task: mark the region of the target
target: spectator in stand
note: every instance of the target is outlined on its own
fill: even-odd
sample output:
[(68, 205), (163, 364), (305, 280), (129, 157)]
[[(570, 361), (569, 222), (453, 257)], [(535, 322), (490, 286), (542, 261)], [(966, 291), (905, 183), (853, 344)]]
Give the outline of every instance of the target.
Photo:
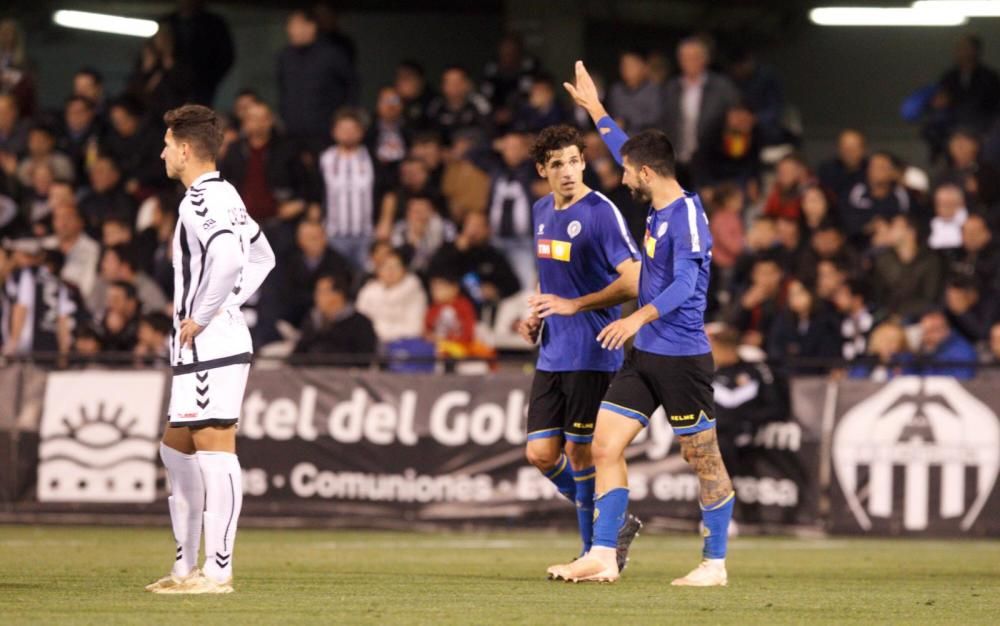
[(358, 267), (362, 264), (374, 227), (373, 205), (374, 201), (375, 169), (370, 155), (363, 143), (365, 130), (362, 112), (352, 109), (342, 109), (334, 116), (331, 128), (331, 135), (335, 143), (322, 153), (319, 162), (324, 185), (324, 205), (326, 233), (332, 247)]
[(960, 275), (971, 279), (995, 296), (1000, 272), (1000, 250), (993, 240), (992, 231), (985, 218), (981, 214), (971, 213), (962, 226), (962, 248), (950, 254), (951, 258), (949, 269), (950, 273)]
[[(768, 336), (767, 353), (769, 358), (784, 361), (789, 358), (794, 359), (837, 359), (842, 355), (836, 317), (825, 302), (817, 297), (800, 281), (793, 280), (788, 283), (786, 307), (777, 314)], [(824, 373), (829, 367), (818, 363), (802, 364), (787, 368), (790, 373), (808, 375)]]
[[(173, 31), (168, 23), (161, 23), (158, 31), (145, 42), (127, 83), (126, 93), (137, 100), (152, 119), (161, 119), (165, 112), (191, 101), (196, 68), (177, 62), (175, 54), (175, 40)], [(204, 61), (211, 61), (205, 56)]]
[(818, 228), (814, 230), (808, 240), (808, 247), (799, 258), (796, 274), (808, 286), (815, 287), (818, 279), (817, 275), (819, 262), (823, 260), (831, 260), (847, 268), (849, 273), (853, 273), (859, 270), (861, 266), (861, 259), (854, 249), (848, 246), (842, 230), (830, 219), (824, 220)]
[(446, 143), (450, 143), (454, 132), (459, 129), (468, 128), (477, 128), (488, 134), (491, 127), (490, 118), (491, 108), (488, 100), (474, 90), (468, 70), (461, 66), (453, 65), (444, 70), (441, 80), (441, 95), (432, 101), (426, 112), (432, 127), (438, 131)]
[(492, 172), (488, 212), (494, 238), (505, 252), (523, 284), (533, 284), (535, 271), (534, 242), (532, 228), (532, 205), (537, 199), (533, 191), (533, 185), (539, 178), (530, 155), (531, 137), (524, 133), (511, 131), (496, 140), (495, 147), (501, 156), (501, 165)]
[[(102, 247), (106, 249), (113, 246), (122, 245), (131, 245), (134, 239), (134, 234), (131, 226), (132, 222), (129, 220), (116, 217), (112, 217), (105, 220), (102, 225), (101, 240)], [(141, 255), (137, 254), (136, 258), (140, 265), (135, 269), (140, 269), (144, 270), (147, 266)]]
[(57, 180), (70, 182), (74, 180), (75, 176), (72, 160), (66, 155), (56, 150), (56, 134), (54, 129), (43, 123), (36, 123), (30, 130), (28, 135), (27, 154), (19, 163), (17, 173), (20, 183), (26, 187), (32, 184), (33, 169), (43, 163), (48, 166), (53, 176)]
[(21, 188), (21, 196), (22, 212), (26, 215), (33, 226), (41, 226), (51, 214), (51, 208), (48, 203), (48, 198), (53, 187), (63, 181), (56, 181), (49, 162), (42, 162), (32, 167), (30, 185)]
[(754, 219), (746, 233), (746, 246), (742, 253), (737, 257), (733, 271), (733, 278), (732, 289), (734, 293), (744, 290), (749, 286), (754, 265), (759, 258), (773, 253), (778, 245), (778, 238), (775, 220), (761, 215)]
[(419, 279), (413, 274), (407, 272), (405, 260), (398, 251), (394, 250), (389, 252), (376, 268), (375, 278), (371, 280), (362, 287), (357, 297), (357, 309), (373, 322), (379, 341), (385, 344), (398, 340), (422, 337), (424, 320), (427, 308), (427, 298)]
[(429, 179), (428, 183), (435, 193), (440, 189), (444, 163), (445, 149), (440, 135), (432, 131), (425, 131), (414, 136), (409, 155), (420, 160), (427, 166)]
[(989, 332), (989, 349), (990, 357), (993, 362), (1000, 362), (1000, 321), (992, 325)]
[(246, 206), (248, 214), (263, 227), (270, 231), (273, 222), (288, 222), (296, 219), (304, 212), (306, 205), (305, 175), (302, 164), (292, 146), (275, 128), (274, 117), (270, 107), (262, 102), (250, 102), (245, 108), (240, 139), (229, 149), (219, 165), (221, 174), (236, 187)]
[(719, 128), (724, 124), (726, 113), (739, 99), (738, 91), (729, 79), (709, 70), (710, 52), (708, 44), (701, 38), (691, 37), (681, 41), (677, 52), (680, 75), (672, 79), (666, 84), (663, 94), (663, 120), (660, 125), (666, 132), (675, 148), (681, 182), (685, 184), (690, 176), (699, 181), (699, 172), (690, 173), (691, 164), (696, 163), (697, 151), (710, 144), (710, 138), (720, 136)]
[(531, 86), (526, 101), (519, 106), (510, 127), (522, 129), (532, 133), (536, 133), (547, 127), (564, 123), (566, 115), (557, 98), (556, 84), (554, 78), (546, 73), (539, 73), (531, 79)]
[(328, 245), (322, 223), (305, 220), (298, 224), (296, 240), (298, 245), (281, 265), (283, 293), (281, 300), (285, 307), (280, 317), (299, 327), (313, 303), (313, 295), (317, 280), (322, 276), (332, 277), (350, 293), (350, 287), (353, 283), (352, 263)]
[(346, 105), (355, 105), (358, 99), (357, 86), (353, 78), (354, 72), (350, 61), (343, 51), (319, 36), (317, 19), (312, 12), (300, 9), (291, 12), (286, 22), (288, 45), (279, 53), (277, 80), (280, 113), (289, 137), (301, 148), (317, 154), (325, 144), (330, 122), (335, 112)]
[(14, 270), (9, 275), (2, 298), (5, 302), (3, 320), (6, 324), (0, 338), (5, 340), (0, 353), (6, 356), (29, 354), (33, 352), (64, 353), (68, 351), (73, 324), (73, 316), (76, 310), (68, 288), (58, 277), (58, 273), (38, 241), (28, 239), (11, 244)]
[(511, 122), (515, 112), (528, 99), (532, 78), (538, 71), (538, 62), (532, 57), (524, 53), (523, 42), (517, 34), (508, 33), (498, 42), (497, 59), (486, 64), (484, 69), (480, 92), (487, 100), (493, 112), (493, 122), (497, 128), (506, 128)]
[(400, 164), (400, 182), (398, 187), (385, 194), (380, 205), (378, 222), (375, 235), (377, 239), (390, 239), (396, 224), (405, 217), (405, 209), (408, 198), (412, 195), (428, 195), (435, 199), (437, 207), (438, 195), (430, 179), (430, 171), (425, 161), (414, 156), (409, 156)]
[(81, 96), (71, 96), (66, 100), (63, 110), (63, 125), (57, 143), (57, 149), (66, 155), (71, 159), (76, 176), (75, 184), (81, 184), (83, 176), (97, 155), (99, 139), (102, 129), (96, 116), (96, 109), (94, 103), (88, 99)]
[(366, 134), (365, 143), (374, 160), (376, 171), (377, 196), (380, 198), (386, 191), (395, 187), (399, 179), (399, 165), (406, 156), (410, 140), (410, 131), (405, 125), (403, 101), (395, 88), (391, 86), (383, 86), (379, 91), (376, 103), (376, 118)]
[(165, 171), (160, 155), (162, 150), (163, 138), (157, 126), (143, 119), (143, 111), (141, 105), (132, 98), (124, 97), (113, 102), (110, 107), (110, 129), (102, 140), (101, 150), (115, 160), (119, 167), (125, 182), (125, 191), (134, 195), (142, 189), (154, 189), (166, 183)]
[(697, 169), (701, 172), (703, 177), (698, 183), (715, 184), (728, 181), (737, 183), (756, 195), (761, 166), (760, 159), (760, 152), (762, 145), (755, 117), (748, 107), (742, 104), (736, 104), (727, 109), (724, 125), (719, 129), (720, 134), (709, 137), (708, 142), (698, 157), (704, 161)]
[(6, 153), (15, 157), (19, 157), (27, 151), (28, 141), (28, 135), (31, 125), (29, 120), (21, 117), (15, 97), (10, 94), (0, 93), (0, 152)]
[(743, 343), (763, 348), (767, 346), (775, 317), (785, 304), (785, 273), (775, 255), (771, 253), (759, 257), (754, 263), (749, 287), (735, 298), (728, 317), (729, 323), (741, 333)]
[(517, 293), (522, 285), (503, 252), (489, 243), (491, 236), (488, 218), (482, 213), (472, 212), (466, 215), (461, 232), (454, 241), (442, 245), (435, 254), (429, 265), (429, 273), (433, 275), (450, 270), (456, 271), (462, 278), (463, 289), (480, 310), (495, 307), (499, 301)]
[(173, 46), (176, 64), (191, 77), (190, 95), (194, 102), (212, 107), (216, 91), (234, 62), (234, 47), (229, 29), (223, 17), (205, 10), (205, 0), (179, 0), (177, 10), (166, 17), (162, 23), (169, 27), (174, 40)]
[(89, 168), (89, 185), (80, 195), (79, 208), (86, 225), (87, 234), (93, 238), (101, 238), (103, 223), (110, 218), (118, 218), (134, 224), (137, 209), (134, 198), (125, 192), (118, 167), (110, 157), (99, 155)]
[(957, 43), (954, 54), (955, 65), (945, 72), (939, 81), (939, 88), (944, 97), (945, 105), (956, 125), (971, 128), (978, 132), (983, 132), (989, 127), (1000, 105), (1000, 76), (994, 69), (982, 63), (982, 41), (978, 36), (969, 34), (962, 37)]
[(934, 191), (934, 209), (935, 217), (931, 220), (928, 245), (932, 250), (947, 251), (958, 249), (962, 247), (962, 228), (969, 215), (965, 205), (965, 197), (960, 188), (952, 183), (944, 183)]
[(995, 212), (1000, 202), (1000, 172), (992, 165), (980, 158), (980, 137), (967, 129), (958, 129), (952, 135), (947, 145), (948, 158), (946, 163), (937, 174), (935, 181), (938, 185), (950, 183), (959, 187), (965, 195), (968, 206), (980, 210), (986, 211), (993, 216), (993, 223), (1000, 222)]
[(428, 112), (430, 105), (435, 99), (435, 95), (427, 84), (425, 71), (420, 64), (412, 60), (404, 60), (397, 65), (394, 84), (396, 90), (402, 100), (403, 108), (403, 116), (406, 126), (412, 130), (424, 129), (429, 126)]
[(112, 283), (107, 290), (101, 327), (102, 335), (102, 349), (111, 352), (132, 352), (135, 348), (138, 338), (138, 326), (141, 309), (135, 286), (125, 281), (117, 281)]
[(784, 109), (784, 92), (781, 80), (776, 70), (769, 66), (760, 64), (755, 55), (749, 48), (743, 48), (735, 53), (729, 69), (729, 76), (738, 90), (743, 103), (752, 113), (759, 129), (761, 144), (765, 146), (776, 145), (788, 142), (789, 138), (782, 124)]
[(92, 67), (82, 67), (75, 72), (72, 82), (72, 96), (77, 96), (85, 98), (93, 103), (98, 118), (103, 126), (106, 121), (108, 103), (106, 98), (102, 73)]
[(479, 157), (483, 151), (480, 146), (483, 141), (478, 130), (458, 131), (453, 138), (453, 143), (446, 153), (441, 182), (441, 193), (445, 200), (444, 205), (448, 210), (448, 218), (460, 225), (468, 212), (480, 212), (485, 213), (489, 197), (491, 181), (484, 158)]
[(663, 114), (663, 96), (661, 87), (650, 80), (650, 73), (646, 50), (628, 49), (619, 54), (619, 69), (620, 81), (613, 84), (609, 90), (607, 101), (607, 106), (610, 113), (626, 131), (633, 134), (643, 130), (656, 127), (661, 121)]
[(425, 319), (425, 339), (430, 342), (436, 344), (438, 353), (446, 353), (451, 356), (460, 357), (467, 355), (472, 348), (475, 340), (475, 328), (477, 320), (475, 307), (461, 292), (460, 279), (455, 271), (443, 271), (430, 277), (431, 306), (427, 311)]
[(873, 330), (869, 338), (867, 362), (853, 367), (849, 370), (849, 377), (854, 378), (866, 378), (876, 382), (884, 382), (897, 376), (915, 374), (916, 370), (912, 366), (913, 356), (909, 349), (904, 328), (897, 321), (889, 320), (881, 323)]
[(869, 223), (875, 216), (890, 220), (897, 215), (909, 213), (915, 208), (913, 199), (908, 191), (901, 183), (902, 163), (894, 156), (886, 152), (877, 152), (869, 156), (865, 181), (857, 184), (851, 189), (845, 204), (839, 205), (841, 212), (841, 219), (851, 240), (859, 243), (864, 241)]
[(802, 218), (803, 231), (805, 235), (809, 236), (826, 223), (837, 225), (836, 216), (831, 209), (830, 200), (823, 188), (816, 184), (809, 184), (802, 190), (800, 207)]
[(868, 164), (866, 138), (859, 130), (849, 128), (841, 131), (838, 136), (836, 156), (820, 165), (817, 172), (820, 184), (831, 193), (839, 206), (846, 205), (852, 189), (857, 185), (864, 183), (866, 179)]
[(132, 285), (135, 289), (137, 299), (143, 311), (151, 313), (166, 311), (167, 300), (159, 286), (138, 267), (138, 256), (129, 245), (120, 244), (106, 248), (103, 253), (100, 266), (100, 276), (86, 302), (88, 309), (100, 318), (107, 299), (107, 293), (112, 285), (123, 282)]
[(410, 260), (409, 269), (420, 274), (426, 273), (431, 257), (444, 243), (454, 240), (455, 235), (454, 225), (441, 217), (432, 197), (425, 195), (411, 195), (407, 199), (405, 220), (397, 223), (390, 241), (394, 247), (401, 249)]
[(0, 19), (0, 93), (13, 95), (16, 99), (19, 112), (23, 117), (30, 117), (36, 114), (37, 98), (34, 76), (30, 69), (30, 62), (27, 56), (25, 39), (24, 34), (18, 22), (11, 18)]
[(948, 376), (960, 379), (972, 379), (975, 374), (973, 366), (977, 360), (977, 355), (973, 346), (959, 334), (952, 330), (944, 313), (937, 310), (925, 314), (920, 320), (921, 337), (920, 342), (920, 356), (922, 357), (920, 373), (926, 376)]
[(719, 310), (728, 306), (731, 301), (736, 263), (746, 246), (746, 240), (743, 223), (743, 214), (744, 194), (737, 185), (725, 183), (716, 188), (711, 198), (712, 208), (709, 219), (709, 224), (713, 242), (711, 265), (711, 273), (708, 296), (707, 316), (711, 317)]
[(937, 305), (942, 294), (945, 268), (941, 257), (923, 244), (924, 238), (920, 235), (918, 221), (911, 215), (897, 215), (891, 222), (892, 246), (875, 254), (872, 270), (873, 292), (876, 296), (878, 305), (890, 313), (901, 316), (905, 320), (914, 320), (929, 308)]
[(168, 365), (170, 357), (169, 338), (172, 332), (173, 326), (171, 317), (161, 312), (143, 314), (138, 323), (137, 340), (133, 353), (139, 363), (147, 365)]
[(973, 344), (988, 338), (989, 326), (996, 319), (997, 303), (995, 298), (982, 298), (980, 289), (974, 280), (959, 275), (949, 277), (945, 284), (944, 301), (944, 310), (950, 326), (969, 342)]
[(313, 292), (313, 308), (305, 320), (300, 337), (293, 351), (291, 361), (305, 364), (320, 361), (322, 356), (334, 357), (332, 364), (348, 366), (369, 366), (377, 356), (378, 338), (371, 320), (355, 309), (349, 298), (349, 289), (337, 275), (320, 275), (316, 280)]
[(65, 281), (79, 290), (83, 298), (88, 298), (94, 287), (97, 275), (97, 267), (100, 255), (100, 246), (84, 233), (84, 224), (75, 204), (66, 204), (53, 207), (52, 217), (53, 232), (57, 240), (58, 250), (65, 256), (60, 276)]
[(313, 9), (319, 28), (320, 36), (328, 41), (335, 47), (342, 51), (354, 69), (357, 59), (357, 47), (352, 38), (341, 31), (339, 21), (339, 16), (333, 5), (332, 0), (321, 0), (313, 4)]
[(851, 277), (851, 268), (839, 260), (831, 259), (821, 259), (817, 265), (816, 270), (815, 292), (818, 297), (828, 302), (832, 302), (835, 295), (840, 287), (842, 287)]
[(800, 219), (801, 211), (802, 192), (812, 181), (808, 166), (803, 158), (797, 154), (791, 154), (782, 158), (777, 164), (775, 181), (765, 203), (764, 214), (769, 217), (796, 220)]
[(842, 316), (839, 332), (839, 338), (841, 345), (840, 354), (846, 360), (851, 360), (867, 354), (868, 338), (872, 330), (881, 320), (876, 313), (871, 310), (866, 299), (866, 284), (859, 279), (852, 278), (846, 281), (837, 288), (832, 299), (837, 311)]
[(778, 245), (774, 252), (782, 266), (788, 268), (803, 268), (805, 262), (809, 259), (811, 252), (811, 242), (803, 240), (801, 233), (801, 224), (799, 220), (785, 216), (775, 220)]

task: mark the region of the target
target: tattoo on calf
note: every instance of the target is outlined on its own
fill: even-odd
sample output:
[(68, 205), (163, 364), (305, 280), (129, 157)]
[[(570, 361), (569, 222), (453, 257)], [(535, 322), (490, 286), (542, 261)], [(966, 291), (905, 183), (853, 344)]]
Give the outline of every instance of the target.
[(700, 500), (703, 505), (713, 503), (729, 495), (732, 491), (732, 484), (728, 473), (725, 467), (717, 441), (716, 430), (713, 428), (691, 435), (679, 437), (683, 457), (692, 467), (699, 478), (700, 486)]

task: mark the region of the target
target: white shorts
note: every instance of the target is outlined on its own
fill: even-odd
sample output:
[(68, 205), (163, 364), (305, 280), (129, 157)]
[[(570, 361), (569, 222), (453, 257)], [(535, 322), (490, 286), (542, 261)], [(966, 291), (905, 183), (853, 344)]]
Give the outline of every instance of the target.
[(236, 424), (240, 414), (252, 357), (252, 343), (241, 313), (237, 310), (235, 314), (227, 311), (220, 314), (195, 338), (193, 347), (181, 348), (179, 358), (174, 359), (173, 374), (168, 417), (170, 426), (179, 427), (226, 426)]

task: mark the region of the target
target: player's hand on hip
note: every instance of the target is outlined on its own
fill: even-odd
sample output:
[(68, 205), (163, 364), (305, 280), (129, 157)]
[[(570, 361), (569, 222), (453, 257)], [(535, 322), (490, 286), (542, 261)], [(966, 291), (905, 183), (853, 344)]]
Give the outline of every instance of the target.
[(180, 326), (180, 342), (182, 346), (187, 347), (196, 336), (201, 333), (204, 327), (200, 326), (190, 318), (182, 319)]
[(571, 316), (579, 312), (580, 306), (573, 300), (564, 298), (551, 294), (537, 294), (529, 297), (528, 302), (534, 315), (540, 319), (544, 319), (553, 315)]
[(564, 88), (570, 93), (576, 104), (593, 114), (601, 105), (597, 87), (582, 61), (578, 60), (575, 65), (575, 85), (568, 82), (563, 83)]
[(627, 341), (638, 332), (642, 325), (641, 321), (633, 315), (627, 317), (616, 321), (608, 325), (598, 334), (597, 339), (604, 349), (612, 350), (616, 350), (624, 346)]

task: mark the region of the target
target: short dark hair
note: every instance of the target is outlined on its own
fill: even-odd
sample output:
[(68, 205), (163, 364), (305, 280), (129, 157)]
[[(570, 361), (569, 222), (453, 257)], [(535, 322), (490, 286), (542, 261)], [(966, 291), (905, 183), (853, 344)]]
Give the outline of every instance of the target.
[(189, 104), (168, 111), (163, 118), (165, 124), (172, 133), (176, 141), (189, 143), (198, 157), (206, 161), (215, 161), (223, 141), (223, 120), (213, 109), (201, 105)]
[(452, 64), (445, 67), (442, 72), (442, 76), (447, 73), (453, 71), (457, 71), (463, 74), (466, 79), (471, 79), (471, 74), (469, 70), (464, 66), (460, 64)]
[(530, 150), (531, 157), (537, 164), (545, 165), (550, 153), (556, 151), (576, 145), (582, 156), (585, 146), (583, 138), (577, 129), (568, 125), (548, 126), (540, 132)]
[(136, 287), (130, 282), (118, 280), (120, 281), (113, 281), (109, 286), (109, 288), (118, 288), (123, 290), (126, 299), (138, 301), (138, 295)]
[(75, 102), (80, 102), (84, 104), (88, 110), (93, 111), (96, 109), (96, 103), (91, 99), (81, 95), (74, 94), (66, 98), (64, 102), (64, 107), (67, 107), (71, 104)]
[(97, 85), (103, 85), (103, 76), (101, 72), (92, 66), (85, 66), (75, 71), (74, 77), (82, 75), (90, 77)]
[(397, 71), (402, 70), (412, 73), (418, 76), (422, 79), (425, 78), (425, 71), (422, 65), (415, 60), (410, 59), (406, 59), (399, 62), (396, 68)]
[(345, 106), (338, 109), (334, 114), (332, 119), (331, 126), (334, 126), (341, 121), (346, 120), (351, 120), (358, 124), (363, 131), (367, 129), (368, 123), (367, 116), (363, 110), (359, 108), (349, 106)]
[(676, 162), (673, 146), (665, 133), (658, 130), (650, 129), (641, 132), (629, 138), (621, 148), (621, 154), (623, 161), (626, 157), (636, 168), (648, 167), (659, 175), (666, 177), (674, 177), (676, 173)]
[(316, 279), (315, 284), (318, 284), (320, 281), (329, 280), (331, 284), (331, 289), (335, 292), (339, 293), (346, 299), (348, 296), (348, 289), (343, 278), (328, 272), (323, 272)]
[(432, 130), (425, 130), (418, 132), (413, 136), (412, 145), (419, 145), (433, 143), (440, 146), (443, 145), (443, 140), (441, 135), (439, 132)]
[(166, 335), (170, 333), (172, 326), (172, 321), (170, 317), (164, 313), (160, 312), (151, 312), (143, 315), (140, 319), (141, 323), (147, 323), (155, 332)]
[(105, 253), (111, 252), (116, 255), (120, 263), (128, 266), (134, 271), (138, 270), (139, 263), (137, 253), (132, 245), (124, 244), (116, 244), (105, 249)]

